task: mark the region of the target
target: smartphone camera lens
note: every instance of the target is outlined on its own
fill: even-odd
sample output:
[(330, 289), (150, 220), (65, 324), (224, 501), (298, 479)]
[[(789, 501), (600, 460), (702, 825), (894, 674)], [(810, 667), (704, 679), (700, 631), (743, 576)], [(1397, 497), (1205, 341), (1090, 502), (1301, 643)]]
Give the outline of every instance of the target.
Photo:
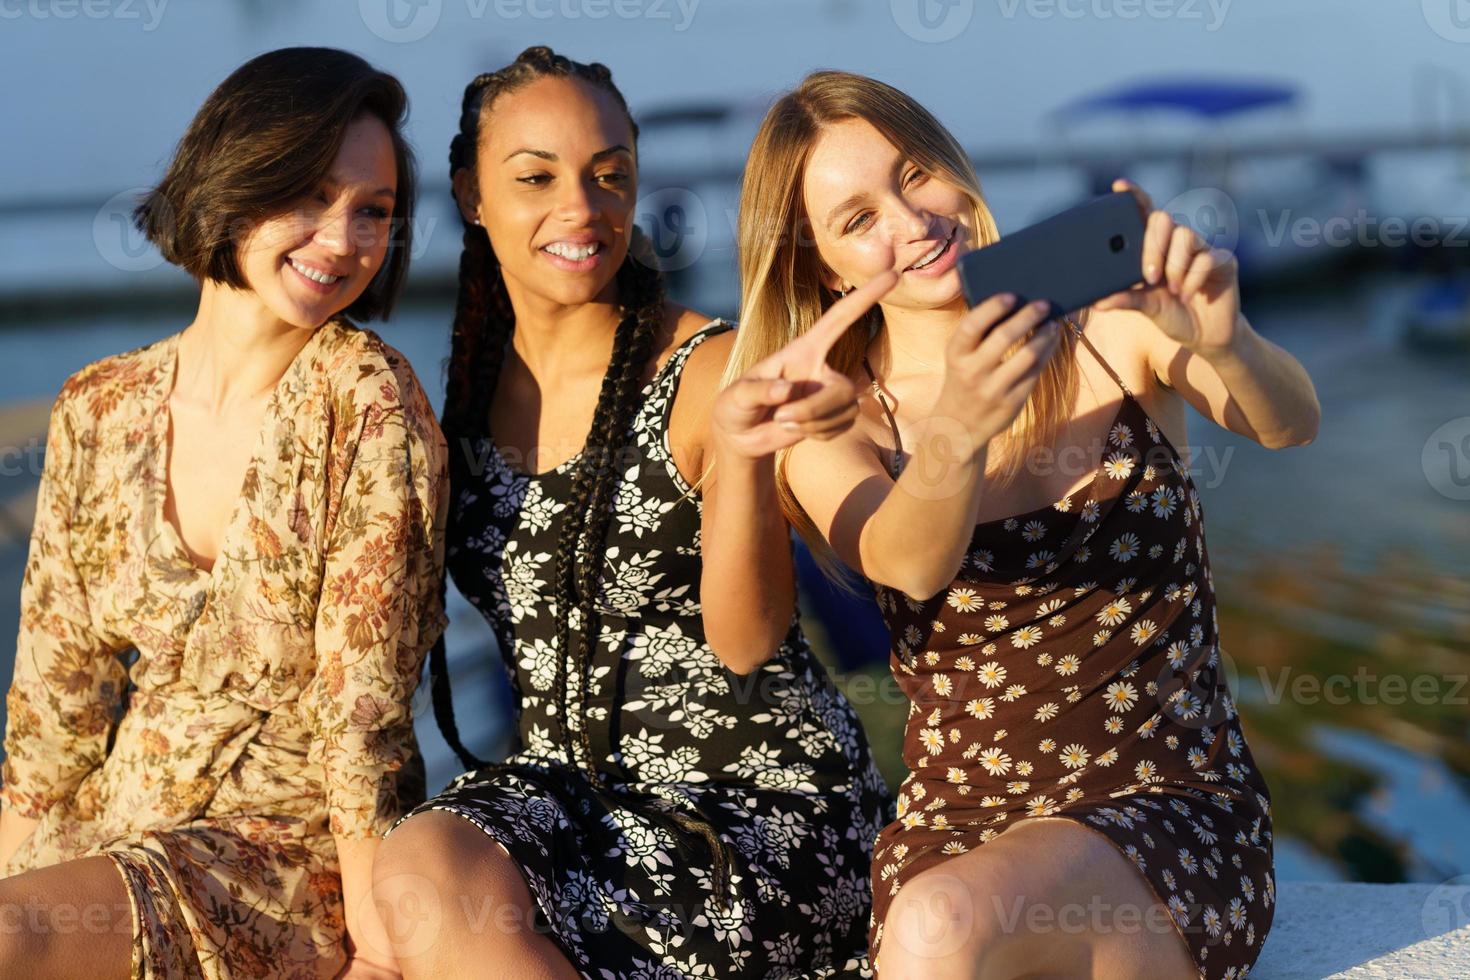
[(1109, 245), (1111, 250), (1114, 254), (1123, 250), (1125, 246), (1124, 236), (1120, 235), (1115, 235), (1110, 238)]

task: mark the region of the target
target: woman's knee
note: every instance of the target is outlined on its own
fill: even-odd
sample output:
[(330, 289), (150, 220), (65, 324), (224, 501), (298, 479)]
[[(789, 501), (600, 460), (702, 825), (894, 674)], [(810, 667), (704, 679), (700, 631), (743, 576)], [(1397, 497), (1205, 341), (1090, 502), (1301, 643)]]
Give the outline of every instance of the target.
[(87, 975), (101, 977), (125, 976), (128, 972), (132, 939), (131, 909), (123, 881), (109, 858), (99, 857), (69, 862), (0, 879), (0, 976)]
[(1035, 934), (1038, 912), (1047, 912), (1052, 896), (1039, 893), (1023, 867), (1003, 855), (972, 852), (921, 873), (899, 890), (887, 914), (881, 952), (885, 978), (924, 977), (988, 978), (1021, 975), (1036, 954)]
[(969, 875), (941, 866), (922, 873), (906, 884), (895, 897), (886, 915), (880, 956), (884, 978), (925, 977), (970, 977), (993, 939), (994, 919), (976, 898), (976, 893)]
[(405, 821), (384, 840), (374, 861), (374, 896), (396, 945), (417, 946), (432, 942), (445, 931), (456, 933), (501, 928), (511, 915), (525, 920), (531, 913), (529, 893), (519, 868), (496, 840), (465, 819), (449, 812), (427, 811)]

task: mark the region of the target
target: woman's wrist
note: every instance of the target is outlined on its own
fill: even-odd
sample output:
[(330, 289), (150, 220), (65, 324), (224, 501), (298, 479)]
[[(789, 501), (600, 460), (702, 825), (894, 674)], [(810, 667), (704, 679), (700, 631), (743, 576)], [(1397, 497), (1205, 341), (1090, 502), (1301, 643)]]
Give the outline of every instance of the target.
[(718, 478), (727, 478), (748, 484), (760, 482), (763, 477), (769, 476), (774, 487), (774, 454), (752, 455), (741, 448), (736, 441), (716, 426), (712, 431), (709, 446)]

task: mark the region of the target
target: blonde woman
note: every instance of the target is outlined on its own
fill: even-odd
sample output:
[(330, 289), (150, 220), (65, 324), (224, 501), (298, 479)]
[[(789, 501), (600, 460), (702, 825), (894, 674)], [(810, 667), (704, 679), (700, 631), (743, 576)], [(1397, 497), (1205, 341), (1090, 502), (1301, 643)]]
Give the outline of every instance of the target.
[[(839, 559), (870, 581), (891, 632), (893, 672), (911, 704), (903, 751), (910, 773), (875, 850), (870, 951), (884, 977), (1245, 976), (1270, 926), (1274, 895), (1269, 791), (1254, 764), (1221, 670), (1213, 593), (1197, 495), (1176, 447), (1184, 445), (1186, 402), (1219, 424), (1273, 448), (1305, 443), (1314, 436), (1319, 412), (1310, 380), (1292, 356), (1259, 336), (1240, 312), (1235, 261), (1174, 222), (1125, 181), (1148, 216), (1142, 287), (1110, 297), (1073, 319), (1045, 323), (1045, 310), (996, 295), (967, 311), (955, 269), (957, 256), (999, 238), (973, 170), (955, 139), (917, 102), (883, 83), (844, 72), (816, 72), (771, 108), (750, 150), (739, 220), (743, 313), (726, 381), (823, 380), (825, 370), (872, 390), (846, 432), (773, 452), (767, 471), (791, 521), (832, 565)], [(833, 330), (839, 296), (892, 270), (899, 277), (874, 310), (847, 331)], [(706, 568), (728, 586), (705, 596), (706, 619), (734, 616), (720, 598), (749, 590), (750, 562)], [(783, 350), (809, 332), (832, 340), (827, 366), (786, 366)], [(804, 413), (790, 406), (767, 412), (771, 425)]]

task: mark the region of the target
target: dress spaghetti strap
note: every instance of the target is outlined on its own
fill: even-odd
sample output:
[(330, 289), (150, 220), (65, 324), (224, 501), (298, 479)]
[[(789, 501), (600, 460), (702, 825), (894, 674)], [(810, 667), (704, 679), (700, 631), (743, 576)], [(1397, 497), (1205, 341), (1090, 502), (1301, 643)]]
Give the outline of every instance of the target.
[[(863, 367), (869, 378), (872, 389), (889, 422), (894, 438), (894, 470), (896, 474), (901, 465), (902, 445), (898, 427), (866, 355), (862, 359)], [(1061, 322), (1068, 326), (1119, 387), (1127, 398), (1134, 398), (1133, 393), (1112, 368), (1084, 333), (1079, 325), (1069, 317), (1062, 317)]]

